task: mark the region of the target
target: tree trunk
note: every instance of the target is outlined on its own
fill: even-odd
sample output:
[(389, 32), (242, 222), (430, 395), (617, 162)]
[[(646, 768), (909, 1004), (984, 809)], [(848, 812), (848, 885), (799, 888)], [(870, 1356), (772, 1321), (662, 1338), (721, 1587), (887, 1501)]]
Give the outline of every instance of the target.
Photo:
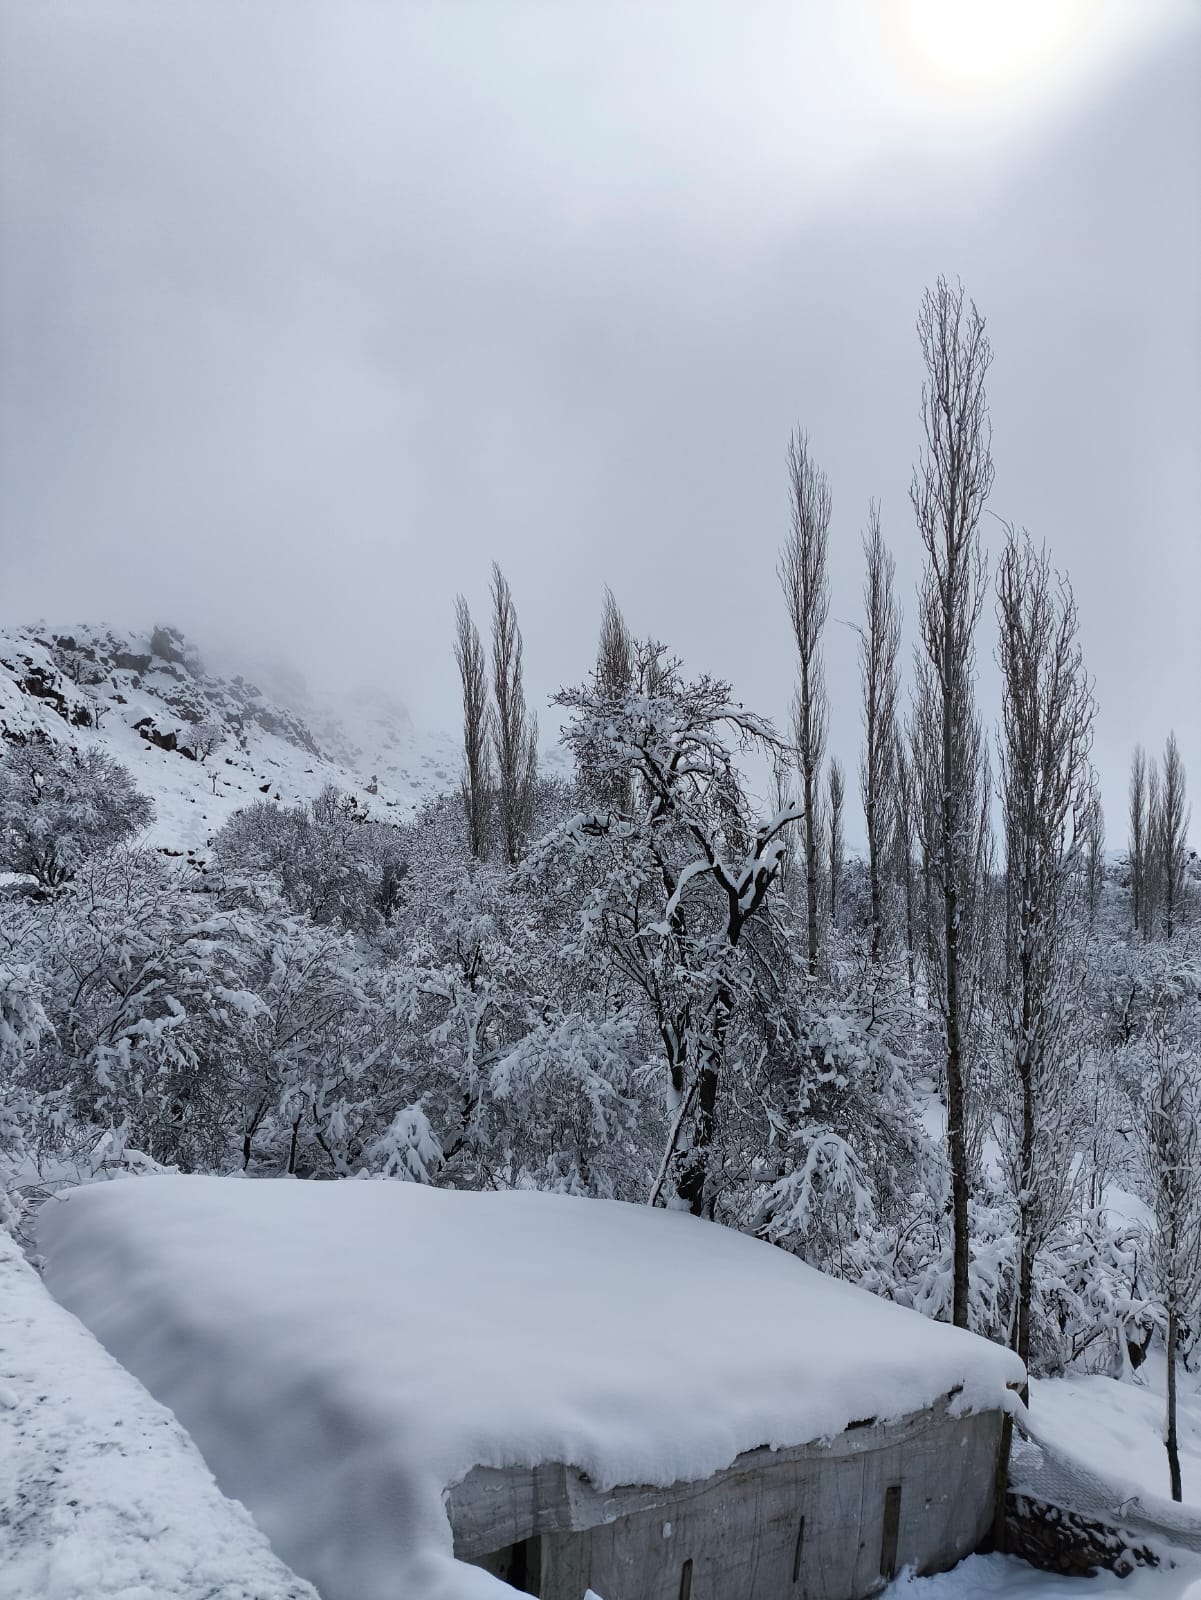
[[(951, 863), (947, 861), (945, 897), (946, 994), (948, 1122), (947, 1131), (951, 1170), (953, 1222), (953, 1323), (959, 1327), (969, 1327), (969, 1195), (966, 1126), (966, 1100), (963, 1067), (960, 1003), (959, 899)], [(949, 836), (949, 825), (944, 825), (944, 841)]]
[(869, 796), (866, 807), (867, 821), (872, 930), (871, 934), (870, 959), (874, 967), (879, 963), (881, 952), (882, 919), (879, 850), (877, 835), (875, 782), (869, 784)]
[(808, 969), (810, 977), (816, 975), (818, 952), (818, 878), (817, 853), (819, 845), (815, 813), (816, 789), (815, 775), (810, 764), (805, 761), (803, 774), (805, 819), (807, 943)]
[(1176, 1502), (1182, 1502), (1182, 1485), (1177, 1426), (1176, 1354), (1179, 1329), (1178, 1313), (1174, 1303), (1168, 1309), (1166, 1406), (1167, 1412), (1166, 1444), (1169, 1466), (1171, 1499)]

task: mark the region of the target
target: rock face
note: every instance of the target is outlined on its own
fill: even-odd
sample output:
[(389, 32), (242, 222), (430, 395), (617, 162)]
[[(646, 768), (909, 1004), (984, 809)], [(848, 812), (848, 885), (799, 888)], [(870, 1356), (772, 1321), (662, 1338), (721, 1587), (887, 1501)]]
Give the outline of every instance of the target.
[(199, 653), (186, 639), (180, 631), (171, 627), (158, 626), (153, 631), (150, 642), (152, 654), (170, 663), (180, 665), (193, 677), (200, 677), (202, 671)]

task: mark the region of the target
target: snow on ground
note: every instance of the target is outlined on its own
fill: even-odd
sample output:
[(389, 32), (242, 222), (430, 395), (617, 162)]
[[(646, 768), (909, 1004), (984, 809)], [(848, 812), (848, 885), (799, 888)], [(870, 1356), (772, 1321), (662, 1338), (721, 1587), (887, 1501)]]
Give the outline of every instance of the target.
[(1069, 1578), (1038, 1572), (1020, 1560), (996, 1555), (972, 1557), (948, 1573), (925, 1578), (902, 1577), (881, 1594), (880, 1600), (1120, 1600), (1201, 1600), (1201, 1560), (1183, 1556), (1175, 1567), (1139, 1568), (1125, 1579), (1105, 1571), (1088, 1578)]
[[(1114, 1487), (1114, 1505), (1136, 1495), (1143, 1510), (1168, 1518), (1181, 1512), (1169, 1503), (1167, 1459), (1163, 1441), (1165, 1364), (1162, 1351), (1151, 1351), (1135, 1384), (1101, 1376), (1078, 1375), (1031, 1381), (1030, 1422), (1038, 1438)], [(1104, 1572), (1089, 1580), (1040, 1574), (1023, 1562), (999, 1556), (973, 1557), (949, 1574), (926, 1579), (901, 1579), (881, 1600), (1062, 1600), (1084, 1600), (1084, 1596), (1121, 1596), (1125, 1600), (1201, 1600), (1201, 1557), (1179, 1548), (1174, 1553), (1175, 1567), (1135, 1570), (1126, 1580)], [(1179, 1419), (1185, 1511), (1201, 1516), (1201, 1375), (1180, 1372)]]
[(601, 1485), (702, 1479), (757, 1445), (785, 1446), (835, 1434), (855, 1419), (894, 1417), (926, 1407), (960, 1383), (964, 1406), (999, 1407), (1023, 1369), (1011, 1353), (816, 1273), (774, 1247), (680, 1213), (531, 1192), (463, 1193), (381, 1181), (317, 1183), (151, 1175), (79, 1190), (43, 1206), (38, 1227), (50, 1287), (191, 1431), (225, 1491), (246, 1502), (280, 1554), (332, 1600), (395, 1600), (396, 1595), (500, 1594), (495, 1579), (455, 1563), (441, 1493), (475, 1465), (573, 1463)]
[[(1170, 1484), (1164, 1439), (1166, 1362), (1162, 1351), (1152, 1350), (1133, 1383), (1120, 1383), (1104, 1376), (1072, 1375), (1059, 1379), (1032, 1381), (1030, 1419), (1038, 1437), (1105, 1479), (1124, 1498), (1137, 1493), (1145, 1506), (1169, 1500)], [(1201, 1374), (1190, 1374), (1178, 1367), (1178, 1421), (1184, 1506), (1201, 1519)]]
[(224, 1498), (196, 1448), (174, 1418), (123, 1370), (80, 1323), (53, 1300), (8, 1235), (0, 1231), (0, 1600), (318, 1600), (313, 1589), (284, 1569), (242, 1507)]

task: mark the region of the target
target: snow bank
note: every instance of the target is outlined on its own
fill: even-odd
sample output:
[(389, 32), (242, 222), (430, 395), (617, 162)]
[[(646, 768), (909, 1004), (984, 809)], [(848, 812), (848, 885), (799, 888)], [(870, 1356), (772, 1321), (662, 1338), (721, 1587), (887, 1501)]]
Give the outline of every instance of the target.
[(0, 1231), (0, 1600), (318, 1600), (312, 1588), (285, 1570), (243, 1508), (223, 1498), (202, 1458), (173, 1417), (103, 1350), (77, 1320), (53, 1301), (10, 1237)]
[(1104, 1570), (1087, 1579), (1054, 1575), (1037, 1571), (1019, 1559), (999, 1555), (973, 1556), (950, 1572), (925, 1578), (903, 1577), (881, 1594), (878, 1600), (1104, 1600), (1194, 1600), (1201, 1600), (1201, 1565), (1187, 1560), (1177, 1567), (1137, 1568), (1125, 1579)]
[(1083, 1465), (1112, 1486), (1116, 1502), (1137, 1495), (1144, 1507), (1162, 1510), (1168, 1515), (1189, 1515), (1195, 1524), (1201, 1516), (1201, 1378), (1178, 1367), (1178, 1429), (1182, 1476), (1183, 1506), (1172, 1507), (1165, 1442), (1166, 1412), (1166, 1363), (1161, 1351), (1152, 1351), (1134, 1383), (1097, 1375), (1074, 1375), (1032, 1383), (1030, 1422), (1036, 1438)]
[(507, 1593), (483, 1573), (454, 1563), (441, 1492), (478, 1464), (498, 1467), (556, 1461), (580, 1467), (600, 1486), (702, 1479), (754, 1446), (789, 1446), (838, 1433), (855, 1419), (896, 1417), (928, 1406), (959, 1385), (964, 1409), (998, 1407), (1023, 1370), (1013, 1354), (818, 1274), (770, 1246), (680, 1213), (537, 1193), (464, 1194), (390, 1182), (311, 1183), (153, 1176), (84, 1189), (43, 1207), (39, 1228), (50, 1287), (190, 1429), (226, 1492), (246, 1502), (282, 1557), (318, 1584), (326, 1600)]

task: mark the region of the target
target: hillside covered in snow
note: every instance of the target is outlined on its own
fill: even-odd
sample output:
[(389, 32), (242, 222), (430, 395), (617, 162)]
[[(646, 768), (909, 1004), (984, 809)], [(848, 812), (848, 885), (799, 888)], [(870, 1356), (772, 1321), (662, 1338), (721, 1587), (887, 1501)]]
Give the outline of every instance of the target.
[(328, 785), (355, 796), (360, 809), (379, 821), (408, 821), (425, 799), (456, 786), (461, 758), (455, 736), (417, 732), (403, 704), (377, 685), (337, 700), (313, 694), (298, 675), (276, 668), (266, 685), (241, 674), (224, 676), (208, 668), (196, 647), (174, 628), (160, 625), (142, 636), (91, 624), (58, 631), (35, 625), (0, 629), (0, 737), (10, 742), (49, 741), (79, 748), (99, 746), (129, 769), (138, 787), (154, 800), (156, 815), (146, 842), (171, 852), (199, 854), (233, 812), (266, 796), (290, 805), (314, 799)]

